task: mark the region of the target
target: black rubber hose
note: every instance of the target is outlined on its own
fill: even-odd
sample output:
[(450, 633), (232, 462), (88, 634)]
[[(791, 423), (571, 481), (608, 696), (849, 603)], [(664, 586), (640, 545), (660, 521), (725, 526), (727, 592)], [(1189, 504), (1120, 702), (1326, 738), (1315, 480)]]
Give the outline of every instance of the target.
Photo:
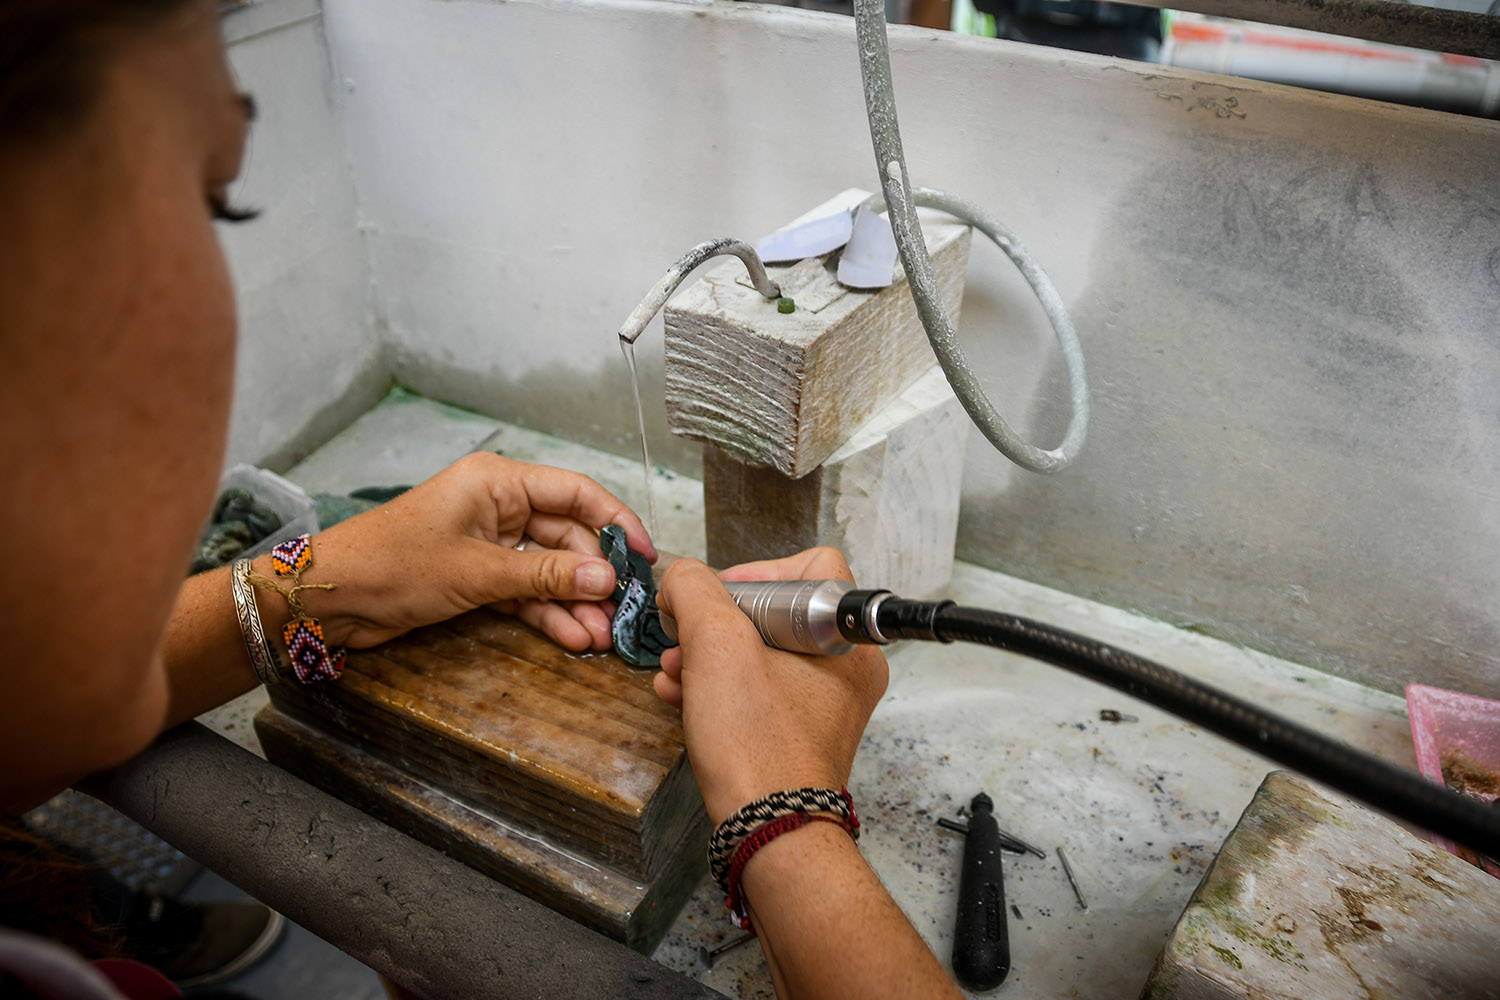
[(1362, 751), (1356, 750), (1156, 663), (1110, 645), (1024, 618), (982, 609), (891, 598), (880, 606), (876, 624), (883, 637), (966, 641), (1003, 649), (1059, 666), (1165, 710), (1392, 815), (1489, 856), (1500, 857), (1500, 807), (1487, 806)]

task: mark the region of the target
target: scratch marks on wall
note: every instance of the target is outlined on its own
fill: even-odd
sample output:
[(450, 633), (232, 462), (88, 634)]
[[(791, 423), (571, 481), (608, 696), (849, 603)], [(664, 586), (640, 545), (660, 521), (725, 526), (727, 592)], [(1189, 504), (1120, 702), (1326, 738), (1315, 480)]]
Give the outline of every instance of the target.
[(1149, 91), (1158, 99), (1178, 106), (1186, 113), (1198, 112), (1205, 113), (1213, 118), (1242, 120), (1248, 117), (1247, 107), (1242, 102), (1242, 96), (1248, 98), (1252, 92), (1249, 88), (1201, 81), (1193, 81), (1157, 75), (1148, 75), (1142, 78), (1157, 84)]

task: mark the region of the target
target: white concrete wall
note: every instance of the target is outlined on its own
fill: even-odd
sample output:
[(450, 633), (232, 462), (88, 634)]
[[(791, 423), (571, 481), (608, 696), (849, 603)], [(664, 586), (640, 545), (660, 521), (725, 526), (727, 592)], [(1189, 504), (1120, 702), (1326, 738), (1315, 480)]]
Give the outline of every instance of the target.
[(238, 290), (241, 331), (229, 459), (286, 466), (336, 432), (371, 404), (388, 382), (389, 371), (372, 318), (369, 261), (361, 235), (347, 143), (334, 89), (319, 0), (268, 0), (228, 14), (223, 22), (232, 64), (241, 88), (252, 95), (259, 110), (242, 179), (232, 194), (235, 204), (262, 212), (253, 223), (220, 227)]
[[(1036, 250), (1076, 315), (1094, 383), (1095, 418), (1089, 447), (1075, 468), (1047, 480), (1015, 471), (977, 440), (971, 444), (959, 552), (971, 560), (1391, 687), (1413, 678), (1500, 695), (1500, 193), (1500, 124), (924, 30), (892, 32), (897, 95), (913, 181), (959, 192), (986, 204)], [(636, 446), (615, 329), (669, 262), (707, 236), (757, 237), (846, 186), (875, 184), (850, 20), (778, 7), (623, 0), (325, 0), (325, 16), (375, 288), (373, 325), (399, 379), (426, 393), (625, 453)], [(1045, 321), (995, 249), (976, 245), (963, 312), (965, 333), (1002, 409), (1047, 442), (1059, 435), (1065, 391)], [(655, 455), (690, 470), (695, 448), (665, 442), (659, 328), (642, 338)]]

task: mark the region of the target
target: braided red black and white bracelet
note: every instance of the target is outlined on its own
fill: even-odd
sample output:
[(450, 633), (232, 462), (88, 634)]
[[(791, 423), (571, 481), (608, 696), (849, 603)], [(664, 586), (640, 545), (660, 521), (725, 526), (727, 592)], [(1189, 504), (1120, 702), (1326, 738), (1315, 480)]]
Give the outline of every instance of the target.
[(735, 849), (750, 834), (763, 825), (782, 816), (799, 813), (836, 815), (842, 824), (850, 824), (851, 834), (858, 839), (858, 822), (848, 790), (810, 787), (776, 792), (755, 800), (738, 810), (716, 828), (710, 840), (708, 851), (710, 871), (721, 890), (728, 892), (729, 869)]
[(709, 845), (709, 865), (716, 882), (726, 894), (726, 903), (736, 926), (753, 931), (740, 888), (740, 878), (745, 866), (756, 851), (778, 836), (816, 821), (834, 822), (858, 840), (860, 825), (847, 787), (836, 791), (825, 788), (801, 788), (774, 793), (756, 800), (737, 811), (716, 828)]

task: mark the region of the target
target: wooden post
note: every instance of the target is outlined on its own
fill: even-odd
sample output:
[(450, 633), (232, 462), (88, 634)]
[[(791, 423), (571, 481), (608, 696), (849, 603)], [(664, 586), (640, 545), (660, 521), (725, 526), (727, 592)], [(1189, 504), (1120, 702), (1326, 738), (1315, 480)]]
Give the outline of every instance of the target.
[(803, 478), (793, 479), (772, 468), (749, 466), (710, 444), (704, 448), (705, 512), (708, 560), (717, 566), (782, 556), (816, 545), (832, 545), (845, 553), (857, 582), (913, 598), (931, 596), (943, 588), (951, 575), (968, 422), (940, 369), (935, 365), (859, 428), (824, 463)]

